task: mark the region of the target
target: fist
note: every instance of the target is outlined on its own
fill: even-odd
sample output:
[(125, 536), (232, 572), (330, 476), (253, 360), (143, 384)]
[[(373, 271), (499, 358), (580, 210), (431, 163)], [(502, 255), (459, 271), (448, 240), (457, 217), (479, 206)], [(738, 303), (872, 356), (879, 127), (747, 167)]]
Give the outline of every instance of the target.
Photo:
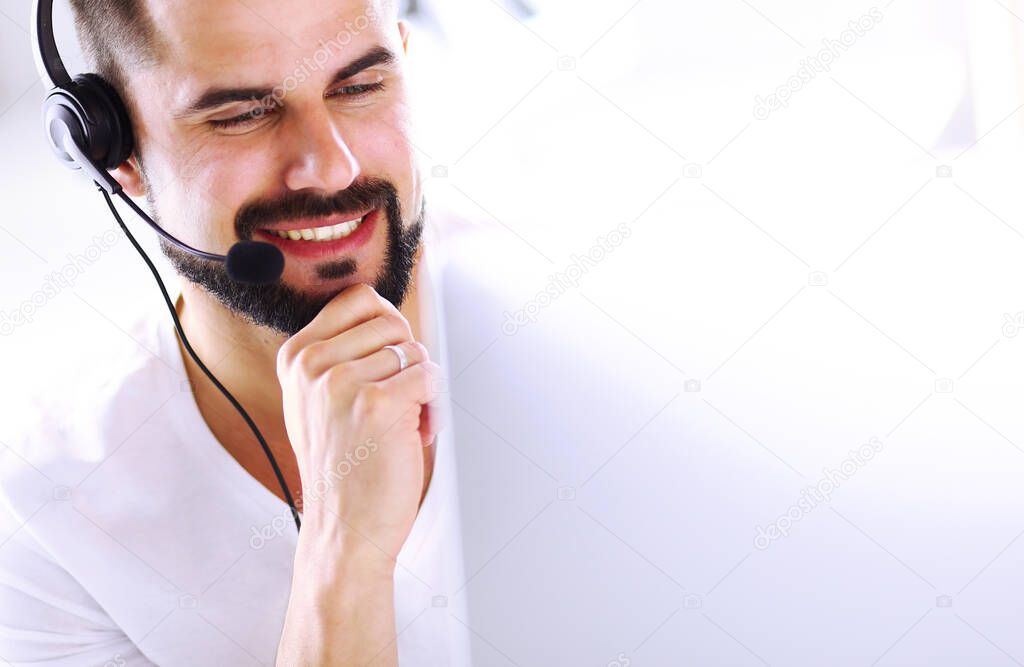
[[(407, 318), (368, 285), (358, 284), (344, 290), (328, 303), (311, 323), (285, 342), (277, 356), (277, 373), (282, 389), (286, 429), (297, 459), (303, 490), (304, 534), (307, 529), (342, 538), (342, 545), (357, 542), (377, 548), (393, 561), (408, 535), (417, 512), (424, 484), (424, 451), (434, 438), (426, 405), (435, 398), (440, 368), (429, 359), (427, 349), (414, 339)], [(407, 367), (401, 370), (399, 355), (387, 345), (399, 346), (407, 360)]]

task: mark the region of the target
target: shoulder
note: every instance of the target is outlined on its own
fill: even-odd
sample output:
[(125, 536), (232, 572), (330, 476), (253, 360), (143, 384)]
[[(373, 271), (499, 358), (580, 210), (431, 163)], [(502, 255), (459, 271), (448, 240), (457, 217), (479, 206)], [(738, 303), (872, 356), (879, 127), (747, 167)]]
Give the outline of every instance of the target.
[(139, 425), (175, 392), (180, 391), (183, 374), (173, 358), (168, 358), (168, 341), (174, 342), (170, 322), (158, 317), (159, 312), (149, 308), (121, 327), (111, 326), (99, 331), (77, 331), (54, 336), (45, 354), (37, 353), (30, 373), (16, 379), (18, 394), (10, 396), (10, 418), (3, 428), (4, 459), (0, 469), (0, 492), (16, 515), (24, 512), (43, 487), (57, 493), (64, 487), (73, 487), (123, 443)]
[[(82, 483), (100, 478), (92, 472), (119, 463), (114, 455), (163, 398), (177, 383), (173, 366), (165, 361), (168, 331), (161, 331), (156, 311), (147, 311), (128, 323), (88, 332), (70, 327), (61, 332), (34, 332), (40, 340), (20, 342), (19, 353), (32, 356), (24, 366), (32, 370), (12, 379), (18, 391), (6, 394), (10, 419), (4, 419), (0, 463), (0, 653), (20, 663), (99, 664), (118, 658), (120, 664), (149, 664), (97, 598), (114, 599), (95, 572), (110, 568), (120, 548), (117, 543), (105, 552), (101, 551), (103, 533), (117, 528), (116, 521), (99, 528), (94, 517), (112, 518), (110, 506), (93, 506), (91, 498), (107, 499), (121, 507), (131, 507), (101, 479), (99, 488), (82, 491)], [(81, 544), (90, 543), (95, 549), (82, 551)]]

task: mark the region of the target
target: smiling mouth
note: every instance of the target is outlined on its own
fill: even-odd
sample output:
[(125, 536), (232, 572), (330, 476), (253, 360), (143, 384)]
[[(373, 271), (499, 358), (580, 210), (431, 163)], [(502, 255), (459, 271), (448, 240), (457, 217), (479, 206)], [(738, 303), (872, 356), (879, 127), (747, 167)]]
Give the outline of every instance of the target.
[(264, 229), (266, 233), (285, 239), (296, 241), (302, 240), (316, 242), (334, 241), (348, 236), (359, 228), (367, 214), (358, 218), (332, 225), (284, 230)]

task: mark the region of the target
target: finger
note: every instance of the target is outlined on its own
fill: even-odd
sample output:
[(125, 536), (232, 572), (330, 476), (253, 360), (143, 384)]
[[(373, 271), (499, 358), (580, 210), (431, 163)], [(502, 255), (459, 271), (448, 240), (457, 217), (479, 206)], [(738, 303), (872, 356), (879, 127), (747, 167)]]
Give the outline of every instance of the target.
[(437, 436), (443, 429), (445, 425), (442, 416), (440, 408), (435, 402), (424, 405), (421, 413), (420, 424), (420, 430), (422, 445), (427, 448), (433, 444)]
[[(340, 364), (357, 360), (370, 356), (382, 349), (386, 345), (395, 345), (412, 341), (412, 335), (408, 323), (401, 314), (387, 314), (362, 323), (329, 339), (312, 342), (297, 355), (297, 359), (307, 373), (313, 376), (319, 375)], [(380, 375), (379, 377), (365, 378), (369, 380), (383, 379), (389, 375)]]
[(421, 406), (432, 401), (436, 394), (434, 377), (439, 374), (440, 367), (429, 360), (409, 367), (387, 379), (362, 385), (361, 397), (357, 397), (355, 406), (358, 414), (364, 412), (372, 415), (377, 425), (383, 429), (378, 436), (382, 437), (393, 429), (403, 429), (410, 425), (413, 429), (418, 429)]
[[(375, 382), (387, 379), (402, 371), (399, 357), (393, 349), (381, 348), (370, 355), (349, 364), (353, 377), (362, 382)], [(405, 355), (407, 368), (429, 360), (429, 356), (425, 347), (417, 341), (406, 341), (396, 345)]]
[(414, 404), (424, 405), (436, 398), (436, 379), (440, 374), (440, 366), (429, 360), (411, 366), (388, 378), (376, 383), (386, 395), (393, 397), (397, 406), (404, 408)]
[(392, 304), (381, 296), (370, 286), (363, 282), (346, 288), (327, 303), (309, 324), (289, 339), (288, 345), (296, 349), (301, 349), (316, 341), (326, 340), (376, 317), (389, 313), (398, 313), (398, 309)]

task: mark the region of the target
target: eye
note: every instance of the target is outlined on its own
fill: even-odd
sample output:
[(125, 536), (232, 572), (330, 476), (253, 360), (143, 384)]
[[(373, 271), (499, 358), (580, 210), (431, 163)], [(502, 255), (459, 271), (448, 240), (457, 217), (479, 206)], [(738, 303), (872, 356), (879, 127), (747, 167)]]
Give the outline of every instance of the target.
[(327, 95), (329, 97), (342, 97), (355, 99), (367, 96), (384, 88), (386, 86), (381, 79), (374, 82), (365, 84), (357, 84), (341, 87), (336, 89)]
[(265, 117), (271, 115), (276, 112), (276, 107), (272, 106), (259, 106), (236, 116), (224, 119), (212, 119), (208, 122), (214, 127), (222, 129), (241, 128), (251, 125)]

